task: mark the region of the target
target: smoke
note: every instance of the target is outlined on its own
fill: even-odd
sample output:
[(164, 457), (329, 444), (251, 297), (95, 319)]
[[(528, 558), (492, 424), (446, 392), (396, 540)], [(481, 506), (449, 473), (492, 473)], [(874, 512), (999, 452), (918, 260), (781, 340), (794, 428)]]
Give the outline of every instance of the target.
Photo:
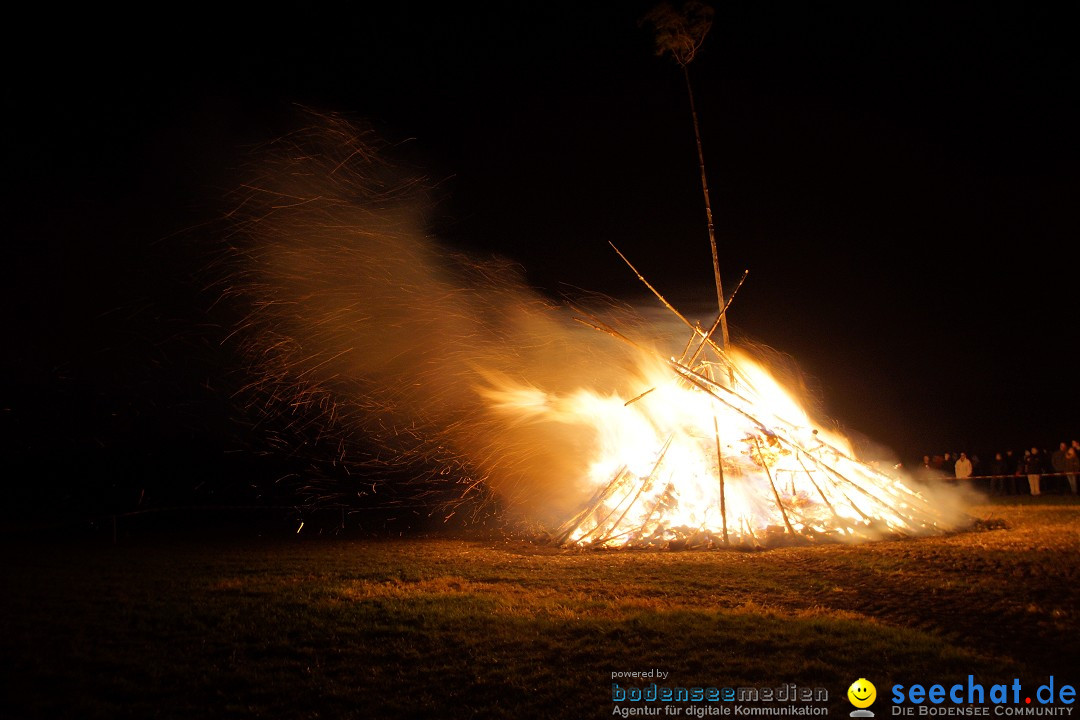
[[(593, 430), (581, 424), (513, 421), (485, 400), (484, 390), (497, 385), (537, 389), (539, 399), (586, 386), (600, 393), (631, 393), (641, 353), (572, 319), (572, 311), (530, 289), (511, 262), (451, 251), (430, 237), (425, 227), (429, 202), (424, 180), (389, 163), (386, 145), (374, 133), (336, 116), (316, 116), (312, 125), (275, 141), (253, 153), (252, 178), (239, 189), (230, 219), (225, 295), (245, 309), (234, 340), (243, 351), (253, 380), (245, 392), (270, 427), (290, 427), (291, 443), (321, 443), (362, 478), (389, 478), (427, 503), (446, 504), (481, 490), (490, 491), (508, 513), (551, 522), (574, 511), (589, 488), (579, 486)], [(626, 328), (637, 322), (628, 309), (609, 304), (604, 314), (619, 313)], [(305, 489), (325, 497), (343, 489), (319, 485), (316, 478)]]

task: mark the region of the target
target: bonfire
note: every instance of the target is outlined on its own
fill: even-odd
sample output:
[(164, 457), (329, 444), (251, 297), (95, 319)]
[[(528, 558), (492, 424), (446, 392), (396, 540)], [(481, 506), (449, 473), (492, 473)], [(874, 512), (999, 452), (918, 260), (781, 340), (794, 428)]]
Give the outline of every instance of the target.
[[(559, 544), (605, 547), (699, 547), (772, 544), (800, 540), (857, 540), (938, 531), (952, 526), (949, 518), (907, 482), (857, 460), (846, 438), (822, 430), (766, 370), (730, 345), (726, 314), (747, 273), (726, 301), (723, 289), (700, 131), (688, 69), (712, 26), (713, 9), (699, 2), (687, 2), (679, 12), (667, 4), (657, 5), (642, 21), (655, 27), (657, 55), (670, 55), (680, 67), (686, 83), (699, 162), (702, 189), (719, 309), (708, 331), (690, 322), (647, 281), (616, 247), (615, 251), (671, 314), (686, 327), (690, 337), (679, 356), (657, 356), (648, 389), (621, 403), (580, 392), (574, 400), (516, 394), (487, 394), (507, 411), (588, 420), (594, 427), (600, 450), (587, 471), (594, 494), (553, 536)], [(574, 318), (649, 354), (626, 335), (590, 313)]]
[[(954, 528), (951, 518), (905, 479), (858, 460), (847, 438), (817, 426), (796, 400), (754, 359), (730, 345), (725, 349), (713, 338), (735, 296), (733, 292), (708, 330), (689, 321), (616, 250), (654, 295), (687, 329), (689, 336), (681, 355), (664, 357), (656, 353), (651, 386), (627, 400), (583, 391), (559, 397), (520, 388), (485, 391), (490, 404), (499, 410), (533, 418), (593, 425), (597, 439), (596, 457), (589, 467), (588, 481), (595, 491), (581, 509), (552, 534), (557, 544), (597, 547), (668, 547), (761, 546), (803, 541), (856, 541), (937, 532)], [(645, 348), (597, 316), (579, 309), (576, 320), (647, 353)]]
[(423, 198), (416, 179), (384, 163), (376, 136), (330, 115), (271, 144), (260, 161), (261, 173), (242, 188), (224, 260), (224, 295), (241, 302), (241, 319), (233, 334), (254, 375), (242, 392), (254, 413), (253, 427), (272, 432), (270, 443), (294, 456), (328, 448), (334, 473), (296, 473), (296, 491), (314, 503), (359, 504), (448, 519), (472, 498), (490, 499), (506, 519), (521, 519), (563, 547), (660, 548), (756, 547), (797, 542), (853, 542), (952, 530), (967, 520), (945, 488), (920, 488), (897, 471), (859, 461), (850, 441), (815, 419), (750, 352), (728, 341), (724, 319), (743, 281), (727, 299), (717, 285), (719, 305), (705, 327), (685, 317), (618, 252), (670, 315), (663, 321), (639, 322), (614, 308), (572, 299), (560, 305), (538, 295), (504, 262), (448, 252), (423, 231)]

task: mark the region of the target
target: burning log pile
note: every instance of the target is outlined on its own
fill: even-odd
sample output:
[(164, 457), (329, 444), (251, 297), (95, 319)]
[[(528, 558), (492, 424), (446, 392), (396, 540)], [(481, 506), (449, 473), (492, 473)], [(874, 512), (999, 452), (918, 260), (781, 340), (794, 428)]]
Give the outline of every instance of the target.
[[(575, 319), (633, 346), (643, 356), (653, 355), (654, 363), (648, 388), (620, 406), (595, 395), (574, 398), (530, 397), (516, 409), (523, 414), (592, 425), (599, 450), (587, 473), (592, 496), (552, 537), (557, 544), (596, 547), (707, 548), (717, 546), (757, 546), (809, 541), (854, 541), (951, 529), (950, 511), (936, 506), (909, 483), (856, 460), (847, 439), (819, 429), (797, 402), (756, 362), (730, 345), (725, 316), (735, 294), (724, 298), (700, 133), (688, 69), (711, 27), (713, 10), (702, 3), (687, 3), (681, 12), (661, 4), (642, 19), (656, 29), (657, 55), (671, 54), (682, 70), (689, 94), (718, 302), (717, 318), (708, 331), (690, 322), (659, 293), (616, 247), (616, 252), (669, 311), (691, 331), (681, 355), (669, 357), (649, 350), (588, 312)], [(511, 393), (488, 393), (504, 410), (515, 410)]]
[[(690, 338), (679, 357), (656, 358), (668, 376), (623, 404), (622, 412), (598, 421), (638, 425), (641, 432), (628, 444), (614, 444), (593, 465), (595, 492), (579, 511), (552, 534), (556, 544), (602, 548), (623, 547), (686, 549), (734, 546), (762, 547), (802, 542), (855, 541), (952, 530), (953, 522), (913, 485), (856, 459), (846, 439), (815, 428), (810, 418), (768, 373), (747, 356), (712, 339), (735, 295), (728, 299), (709, 331), (690, 322), (658, 293), (616, 248), (620, 256), (670, 312), (689, 328)], [(579, 321), (644, 351), (636, 342), (593, 315), (582, 311)]]

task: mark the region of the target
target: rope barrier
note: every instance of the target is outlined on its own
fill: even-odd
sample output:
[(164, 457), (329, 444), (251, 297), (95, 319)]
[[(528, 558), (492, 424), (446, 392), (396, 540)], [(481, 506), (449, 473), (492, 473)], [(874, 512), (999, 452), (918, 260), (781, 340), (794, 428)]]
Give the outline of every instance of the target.
[[(988, 479), (996, 479), (1019, 478), (1026, 479), (1029, 473), (1017, 473), (1002, 475), (974, 475), (962, 478), (950, 475), (941, 470), (932, 470), (931, 468), (930, 472), (940, 477), (935, 479), (950, 480), (965, 480)], [(1053, 477), (1066, 477), (1069, 475), (1080, 476), (1080, 472), (1075, 473), (1057, 472), (1041, 472), (1029, 474), (1037, 474), (1040, 478)]]

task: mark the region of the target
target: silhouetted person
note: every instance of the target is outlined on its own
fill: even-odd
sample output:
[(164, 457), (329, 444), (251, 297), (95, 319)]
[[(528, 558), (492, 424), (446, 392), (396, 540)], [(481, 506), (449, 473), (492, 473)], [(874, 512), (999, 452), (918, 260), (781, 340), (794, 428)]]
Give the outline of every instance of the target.
[(1064, 461), (1064, 470), (1068, 484), (1073, 495), (1077, 495), (1078, 491), (1077, 484), (1077, 478), (1080, 473), (1080, 454), (1075, 447), (1069, 446), (1066, 451)]
[(1002, 452), (997, 452), (988, 465), (988, 472), (991, 476), (990, 483), (990, 491), (994, 494), (1004, 494), (1006, 490), (1006, 481), (1011, 479), (1012, 471)]
[(973, 465), (965, 452), (961, 452), (959, 457), (954, 464), (955, 476), (958, 480), (966, 480), (971, 477), (973, 470)]
[(1025, 471), (1028, 480), (1030, 493), (1033, 497), (1041, 495), (1040, 486), (1041, 473), (1043, 472), (1042, 461), (1042, 457), (1037, 447), (1032, 447), (1029, 453), (1025, 453)]
[(933, 463), (929, 455), (923, 455), (922, 462), (919, 471), (919, 479), (924, 482), (928, 482), (932, 480), (937, 476), (938, 472), (934, 467)]
[[(1066, 452), (1069, 446), (1066, 442), (1061, 442), (1057, 450), (1055, 450), (1051, 456), (1051, 466), (1053, 473), (1058, 474), (1058, 477), (1065, 472), (1065, 458)], [(1058, 481), (1055, 479), (1054, 484), (1056, 485)]]
[(1005, 460), (1008, 467), (1007, 472), (1011, 476), (1007, 481), (1007, 490), (1009, 494), (1017, 494), (1019, 491), (1018, 479), (1023, 471), (1022, 463), (1023, 461), (1022, 457), (1016, 456), (1012, 449), (1008, 449), (1005, 454)]
[(955, 477), (955, 464), (956, 458), (953, 453), (945, 452), (943, 456), (942, 469), (946, 481), (951, 482)]

